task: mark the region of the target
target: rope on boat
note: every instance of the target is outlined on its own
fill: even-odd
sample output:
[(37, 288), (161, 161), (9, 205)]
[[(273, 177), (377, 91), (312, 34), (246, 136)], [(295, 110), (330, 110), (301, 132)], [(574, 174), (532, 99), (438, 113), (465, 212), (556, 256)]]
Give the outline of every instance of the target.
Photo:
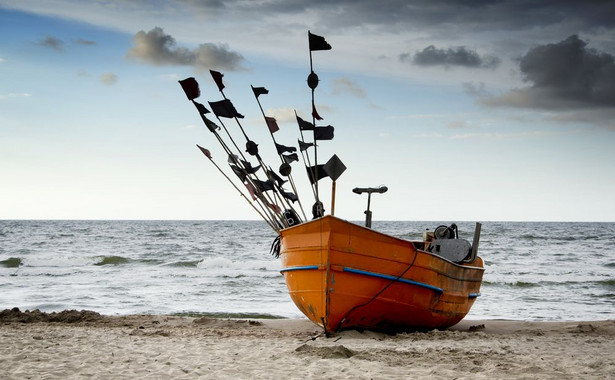
[(275, 239), (274, 239), (270, 248), (270, 252), (276, 259), (280, 257), (280, 251), (281, 247), (280, 242), (280, 235), (277, 235)]
[(387, 285), (378, 292), (367, 302), (363, 304), (353, 307), (341, 320), (339, 324), (336, 329), (336, 331), (341, 329), (343, 324), (354, 311), (360, 308), (364, 307), (368, 305), (372, 302), (393, 284), (397, 282), (401, 278), (412, 268), (415, 262), (418, 255), (418, 251), (415, 247), (415, 254), (413, 259), (409, 266), (398, 276), (394, 279), (390, 281)]

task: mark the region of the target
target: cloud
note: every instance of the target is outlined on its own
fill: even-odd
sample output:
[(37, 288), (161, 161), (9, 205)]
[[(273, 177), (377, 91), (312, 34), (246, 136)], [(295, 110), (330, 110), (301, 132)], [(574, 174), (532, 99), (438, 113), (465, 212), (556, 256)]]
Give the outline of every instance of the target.
[(82, 38), (79, 38), (75, 40), (75, 43), (82, 45), (90, 46), (97, 45), (96, 41), (86, 40)]
[(413, 57), (408, 53), (400, 54), (399, 59), (403, 62), (410, 62), (415, 65), (422, 66), (443, 66), (447, 67), (454, 66), (460, 66), (472, 68), (496, 68), (500, 63), (500, 59), (494, 56), (480, 56), (476, 51), (470, 50), (463, 46), (453, 48), (443, 49), (436, 48), (433, 44), (415, 53)]
[(64, 42), (61, 40), (55, 37), (51, 36), (47, 36), (41, 40), (36, 43), (37, 45), (45, 47), (48, 47), (61, 53), (64, 49)]
[(448, 140), (486, 139), (499, 140), (509, 140), (532, 139), (546, 137), (569, 135), (574, 135), (584, 133), (585, 131), (581, 129), (577, 129), (573, 130), (542, 130), (522, 131), (508, 132), (510, 133), (496, 132), (470, 133), (456, 134), (428, 133), (424, 133), (412, 135), (413, 138), (441, 139)]
[(128, 57), (139, 60), (143, 62), (155, 65), (178, 65), (193, 66), (196, 70), (219, 69), (224, 69), (233, 71), (243, 69), (242, 64), (244, 60), (242, 55), (229, 49), (228, 45), (222, 44), (205, 43), (192, 50), (182, 47), (177, 47), (175, 39), (170, 35), (164, 33), (163, 29), (158, 26), (147, 32), (139, 31), (133, 38), (133, 46), (128, 52)]
[[(528, 51), (521, 59), (519, 63), (520, 70), (526, 82), (531, 83), (529, 87), (514, 89), (500, 96), (494, 97), (486, 97), (481, 100), (484, 105), (495, 107), (505, 106), (510, 107), (544, 109), (548, 110), (567, 111), (571, 109), (597, 111), (584, 113), (583, 120), (595, 122), (605, 121), (602, 115), (608, 115), (612, 113), (598, 110), (604, 108), (611, 110), (615, 109), (615, 60), (613, 56), (587, 47), (587, 43), (582, 40), (577, 35), (573, 35), (560, 42), (537, 46)], [(608, 121), (607, 125), (613, 125), (613, 121)]]
[(274, 109), (267, 109), (266, 115), (270, 116), (275, 117), (278, 123), (284, 123), (289, 122), (296, 123), (295, 109), (289, 108), (276, 108)]
[(364, 89), (354, 81), (348, 78), (344, 77), (340, 77), (333, 80), (333, 94), (337, 95), (346, 94), (350, 94), (356, 96), (360, 98), (366, 98), (366, 93)]
[(487, 96), (488, 94), (485, 83), (481, 82), (476, 83), (470, 82), (464, 82), (463, 81), (462, 86), (464, 90), (468, 95), (477, 96)]
[(113, 74), (115, 73), (108, 72), (103, 74), (102, 74), (100, 78), (101, 83), (107, 85), (114, 85), (116, 82), (117, 84), (117, 75)]
[(207, 15), (223, 16), (227, 12), (253, 19), (258, 15), (261, 22), (263, 17), (286, 18), (298, 15), (314, 17), (312, 25), (329, 30), (341, 30), (356, 26), (375, 32), (390, 30), (400, 31), (415, 28), (422, 30), (426, 28), (445, 26), (455, 32), (461, 28), (468, 30), (483, 31), (487, 29), (528, 29), (535, 26), (558, 25), (568, 22), (574, 22), (578, 28), (590, 27), (597, 28), (615, 26), (615, 18), (609, 16), (615, 13), (615, 6), (613, 2), (597, 0), (577, 1), (558, 1), (510, 0), (490, 1), (486, 0), (474, 1), (444, 0), (396, 0), (384, 1), (362, 0), (315, 0), (308, 2), (301, 0), (273, 0), (253, 2), (242, 0), (217, 0), (203, 1), (191, 0), (184, 3), (192, 10)]
[(615, 108), (599, 108), (595, 109), (583, 109), (571, 111), (563, 111), (551, 114), (546, 116), (545, 119), (557, 123), (577, 123), (579, 122), (593, 124), (612, 131), (615, 131)]
[(465, 121), (461, 120), (457, 120), (449, 123), (446, 127), (448, 129), (463, 129), (468, 127), (467, 123)]
[(5, 100), (15, 98), (24, 98), (32, 96), (28, 93), (9, 93), (7, 94), (0, 94), (0, 100)]

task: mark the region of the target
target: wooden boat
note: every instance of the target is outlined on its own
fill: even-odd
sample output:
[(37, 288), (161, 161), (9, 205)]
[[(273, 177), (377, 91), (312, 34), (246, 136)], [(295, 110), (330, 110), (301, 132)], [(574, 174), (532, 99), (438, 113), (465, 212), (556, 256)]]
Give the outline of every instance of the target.
[[(451, 326), (464, 318), (479, 295), (484, 266), (477, 254), (480, 223), (475, 231), (473, 243), (459, 239), (456, 226), (440, 226), (425, 235), (423, 241), (408, 241), (371, 230), (370, 194), (387, 192), (387, 188), (354, 188), (353, 193), (368, 193), (366, 228), (334, 217), (336, 181), (347, 168), (335, 154), (324, 164), (318, 165), (317, 142), (333, 139), (333, 126), (317, 126), (316, 121), (322, 119), (316, 111), (314, 94), (319, 81), (312, 64), (312, 51), (332, 49), (325, 39), (308, 31), (308, 42), (310, 54), (310, 73), (306, 81), (312, 93), (312, 123), (296, 116), (300, 134), (299, 147), (315, 199), (312, 209), (312, 220), (308, 220), (296, 190), (290, 164), (298, 159), (296, 148), (278, 144), (274, 134), (279, 128), (274, 118), (265, 115), (259, 96), (269, 93), (265, 87), (251, 87), (282, 164), (278, 171), (286, 180), (278, 176), (271, 167), (263, 162), (256, 143), (249, 139), (238, 118), (242, 118), (223, 91), (222, 73), (209, 70), (224, 99), (208, 103), (229, 138), (217, 132), (221, 127), (204, 116), (211, 112), (202, 104), (195, 101), (201, 94), (196, 78), (190, 77), (179, 82), (187, 97), (194, 105), (205, 125), (224, 149), (231, 169), (241, 184), (236, 184), (213, 159), (209, 150), (198, 145), (199, 149), (278, 235), (271, 251), (282, 259), (282, 271), (292, 300), (305, 315), (328, 332), (352, 328), (384, 330), (424, 330)], [(250, 163), (229, 133), (221, 118), (234, 119), (246, 140), (246, 153), (258, 160), (258, 164)], [(331, 215), (324, 215), (324, 208), (319, 196), (318, 181), (324, 178), (332, 179)], [(292, 187), (292, 192), (282, 188), (288, 181)], [(303, 134), (313, 132), (311, 143)], [(313, 162), (309, 157), (308, 149), (313, 149)], [(263, 170), (267, 180), (262, 180)]]
[[(442, 329), (456, 324), (467, 314), (480, 292), (480, 287), (484, 269), (482, 260), (476, 256), (478, 237), (475, 232), (475, 247), (466, 259), (456, 263), (442, 256), (456, 251), (447, 248), (458, 246), (467, 248), (469, 244), (459, 244), (462, 239), (436, 239), (419, 242), (413, 242), (396, 238), (328, 215), (280, 231), (280, 249), (283, 273), (291, 298), (300, 310), (311, 320), (329, 332), (352, 328), (392, 331)], [(443, 248), (441, 252), (433, 253), (428, 251), (430, 246)]]

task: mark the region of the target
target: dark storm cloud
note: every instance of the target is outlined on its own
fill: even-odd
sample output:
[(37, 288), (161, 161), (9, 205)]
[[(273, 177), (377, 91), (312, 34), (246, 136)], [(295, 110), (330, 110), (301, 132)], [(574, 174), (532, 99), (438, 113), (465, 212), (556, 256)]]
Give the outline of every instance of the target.
[(128, 57), (140, 60), (146, 63), (157, 65), (183, 65), (192, 66), (199, 70), (212, 69), (217, 69), (238, 70), (242, 69), (243, 56), (237, 52), (231, 51), (227, 45), (223, 44), (204, 43), (200, 45), (195, 49), (189, 49), (181, 47), (177, 47), (175, 39), (170, 35), (164, 33), (163, 28), (157, 27), (147, 32), (139, 31), (133, 38), (133, 46), (128, 53)]
[(410, 54), (404, 54), (400, 55), (401, 62), (411, 61), (413, 64), (421, 66), (460, 66), (472, 68), (494, 68), (498, 66), (501, 60), (493, 56), (485, 56), (481, 57), (478, 53), (463, 46), (445, 49), (437, 49), (434, 45), (430, 45), (422, 50), (415, 53), (411, 58)]
[(47, 36), (41, 40), (36, 43), (41, 46), (48, 47), (57, 51), (63, 51), (64, 43), (62, 40), (52, 36)]
[(526, 80), (532, 86), (513, 90), (501, 96), (483, 98), (482, 103), (488, 106), (498, 107), (502, 106), (551, 110), (561, 112), (557, 117), (559, 121), (583, 121), (593, 123), (615, 129), (615, 60), (613, 55), (587, 47), (587, 42), (581, 40), (576, 34), (560, 42), (538, 46), (528, 51), (520, 60), (520, 70)]
[(428, 28), (447, 25), (454, 29), (477, 30), (498, 30), (515, 29), (549, 25), (557, 25), (573, 21), (580, 28), (592, 28), (611, 27), (615, 26), (615, 1), (589, 0), (585, 1), (571, 0), (498, 0), (385, 0), (381, 1), (367, 0), (313, 0), (309, 2), (302, 0), (271, 0), (263, 2), (248, 2), (244, 0), (208, 1), (186, 0), (188, 4), (209, 14), (214, 13), (219, 14), (225, 12), (262, 17), (282, 15), (315, 14), (319, 27), (334, 30), (355, 26), (369, 26), (384, 30), (407, 30), (411, 28)]
[(487, 105), (525, 107), (549, 109), (585, 108), (596, 107), (615, 107), (615, 61), (612, 55), (587, 47), (587, 42), (583, 41), (574, 35), (560, 42), (535, 47), (522, 57), (520, 63), (520, 69), (526, 82), (532, 83), (530, 87), (515, 90), (500, 97), (489, 99), (485, 101)]
[(539, 46), (532, 49), (521, 59), (520, 68), (527, 81), (533, 82), (533, 89), (543, 89), (552, 94), (553, 99), (558, 99), (575, 101), (586, 105), (615, 106), (615, 65), (613, 56), (587, 47), (587, 43), (579, 39), (576, 34), (558, 43)]

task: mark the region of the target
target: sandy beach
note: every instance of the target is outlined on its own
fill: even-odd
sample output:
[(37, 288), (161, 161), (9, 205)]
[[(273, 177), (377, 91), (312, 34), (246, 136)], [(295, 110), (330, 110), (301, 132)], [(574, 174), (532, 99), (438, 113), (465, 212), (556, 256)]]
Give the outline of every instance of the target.
[(305, 319), (255, 320), (232, 320), (154, 315), (104, 316), (94, 312), (65, 311), (60, 313), (23, 312), (13, 309), (0, 312), (0, 365), (3, 379), (116, 378), (228, 378), (243, 379), (266, 378), (352, 378), (373, 379), (404, 378), (515, 378), (542, 379), (615, 378), (615, 320), (583, 322), (528, 322), (493, 320), (478, 321), (466, 320), (446, 331), (419, 332), (390, 335), (367, 331), (344, 331), (325, 338), (320, 329)]

